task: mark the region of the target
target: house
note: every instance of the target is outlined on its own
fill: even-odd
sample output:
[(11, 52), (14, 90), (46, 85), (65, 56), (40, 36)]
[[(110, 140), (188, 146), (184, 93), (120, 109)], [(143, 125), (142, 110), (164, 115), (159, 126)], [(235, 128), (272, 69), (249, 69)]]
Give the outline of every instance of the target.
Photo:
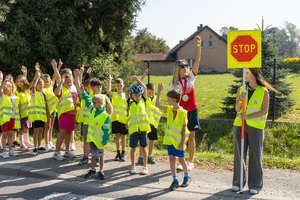
[(199, 73), (203, 72), (208, 73), (216, 71), (219, 72), (224, 72), (228, 71), (227, 66), (227, 41), (208, 26), (204, 26), (204, 28), (202, 24), (196, 28), (198, 29), (186, 39), (181, 41), (167, 53), (160, 53), (138, 54), (133, 57), (136, 59), (145, 61), (145, 65), (142, 70), (149, 66), (151, 75), (171, 75), (173, 72), (173, 68), (174, 62), (178, 59), (186, 59), (191, 69), (194, 63), (194, 59), (196, 52), (196, 42), (194, 39), (196, 35), (200, 36), (202, 40), (201, 51), (201, 59), (200, 64)]

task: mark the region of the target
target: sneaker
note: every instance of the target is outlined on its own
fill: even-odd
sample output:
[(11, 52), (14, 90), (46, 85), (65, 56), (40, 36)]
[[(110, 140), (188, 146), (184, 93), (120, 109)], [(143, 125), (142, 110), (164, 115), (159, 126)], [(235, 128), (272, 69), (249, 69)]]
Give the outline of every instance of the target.
[(132, 174), (136, 174), (136, 166), (131, 166), (130, 173)]
[(179, 162), (178, 165), (176, 167), (177, 170), (183, 170), (183, 168), (181, 164)]
[(125, 152), (123, 153), (122, 151), (121, 161), (124, 161), (122, 162), (126, 161), (126, 156)]
[(151, 164), (156, 164), (156, 162), (152, 156), (153, 155), (149, 155), (148, 158), (148, 163)]
[(258, 190), (254, 189), (250, 189), (250, 194), (258, 194)]
[(143, 157), (141, 155), (138, 159), (138, 163), (139, 165), (143, 165), (144, 164)]
[(34, 145), (29, 142), (24, 144), (28, 147), (34, 147)]
[(74, 154), (69, 150), (65, 152), (64, 156), (72, 158), (76, 157), (75, 156), (75, 154)]
[(3, 150), (3, 148), (1, 144), (0, 146), (0, 150)]
[(86, 174), (85, 175), (84, 177), (87, 178), (87, 179), (92, 177), (96, 175), (96, 170), (88, 170), (90, 171)]
[(13, 145), (18, 146), (20, 146), (20, 143), (17, 141), (13, 141)]
[(50, 141), (49, 144), (52, 148), (55, 148), (54, 143), (53, 145), (52, 141)]
[(147, 167), (143, 167), (143, 171), (139, 174), (143, 175), (147, 175), (149, 171)]
[(116, 158), (115, 156), (115, 161), (120, 161), (121, 157), (120, 153), (117, 153)]
[(99, 178), (100, 180), (104, 180), (105, 179), (105, 175), (103, 171), (99, 172)]
[(170, 190), (173, 191), (177, 188), (179, 187), (179, 183), (177, 181), (173, 181), (170, 187)]
[(76, 149), (75, 145), (76, 144), (72, 143), (71, 144), (70, 150), (73, 151), (77, 150)]
[(59, 151), (58, 153), (54, 153), (53, 155), (53, 159), (54, 157), (55, 159), (60, 161), (65, 159), (60, 153)]
[(96, 167), (100, 166), (100, 160), (98, 156), (96, 157), (96, 161), (95, 165)]
[(89, 159), (88, 157), (84, 156), (83, 157), (81, 161), (80, 159), (79, 165), (81, 166), (88, 163)]
[(65, 151), (66, 149), (65, 143), (62, 143), (62, 145), (61, 150)]
[(231, 190), (237, 192), (240, 190), (239, 186), (232, 186)]
[(50, 150), (48, 150), (43, 147), (38, 147), (38, 151), (44, 152), (48, 152)]
[(187, 187), (191, 181), (191, 178), (184, 177), (184, 180), (181, 186), (182, 187)]
[(9, 153), (10, 156), (17, 156), (20, 155), (12, 150), (10, 150)]
[(49, 145), (51, 144), (49, 144), (45, 146), (46, 151), (52, 151), (53, 150), (51, 146)]
[(193, 169), (194, 168), (194, 164), (192, 162), (188, 161), (187, 166), (189, 171)]
[(24, 146), (20, 146), (20, 148), (21, 150), (26, 151), (28, 150), (28, 148), (25, 144)]
[(32, 151), (31, 155), (36, 156), (38, 153), (38, 149), (36, 148), (34, 148), (33, 153)]
[(9, 156), (8, 152), (3, 152), (2, 157), (5, 158), (9, 158)]

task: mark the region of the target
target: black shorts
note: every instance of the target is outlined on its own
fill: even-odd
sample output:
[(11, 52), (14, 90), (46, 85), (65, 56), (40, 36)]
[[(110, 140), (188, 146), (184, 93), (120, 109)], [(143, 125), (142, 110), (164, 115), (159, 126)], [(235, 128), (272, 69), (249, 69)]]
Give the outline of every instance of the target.
[(128, 130), (126, 129), (125, 124), (121, 123), (118, 121), (113, 121), (112, 124), (112, 133), (114, 134), (119, 133), (123, 135), (127, 135), (128, 134)]
[(150, 132), (147, 134), (149, 139), (152, 140), (158, 140), (158, 135), (157, 130), (153, 125), (149, 125), (151, 126), (151, 132)]
[(44, 122), (40, 120), (37, 120), (33, 122), (33, 127), (36, 128), (44, 128), (45, 126), (45, 122)]

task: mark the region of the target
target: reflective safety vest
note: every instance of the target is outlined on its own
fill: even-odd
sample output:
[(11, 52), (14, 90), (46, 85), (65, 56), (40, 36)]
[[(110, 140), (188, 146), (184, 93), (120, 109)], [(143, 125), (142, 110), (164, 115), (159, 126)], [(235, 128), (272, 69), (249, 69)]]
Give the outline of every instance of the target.
[[(44, 98), (42, 98), (40, 94), (36, 91), (35, 92), (35, 96), (31, 95), (31, 103), (29, 109), (29, 113), (28, 117), (30, 122), (33, 122), (39, 120), (45, 122), (47, 122), (47, 118), (46, 103)], [(33, 99), (34, 97), (35, 99), (35, 100)]]
[(109, 115), (106, 111), (104, 111), (99, 115), (95, 118), (94, 117), (96, 109), (93, 109), (93, 111), (91, 115), (91, 122), (88, 128), (87, 141), (88, 142), (92, 142), (96, 145), (98, 149), (104, 149), (105, 145), (102, 144), (104, 133), (103, 126), (107, 126), (107, 128), (109, 128), (109, 124), (104, 124)]
[(148, 118), (149, 123), (153, 125), (154, 125), (155, 128), (157, 128), (161, 117), (162, 116), (162, 112), (156, 107), (155, 106), (156, 98), (156, 94), (151, 102), (151, 100), (148, 96), (146, 102), (146, 111)]
[(113, 113), (111, 119), (112, 123), (114, 121), (119, 121), (121, 123), (126, 124), (127, 120), (127, 104), (126, 100), (125, 93), (122, 93), (122, 96), (120, 100), (119, 95), (117, 92), (114, 92), (112, 98)]
[[(247, 115), (261, 111), (263, 99), (264, 98), (265, 90), (266, 88), (262, 86), (258, 85), (250, 99), (249, 103), (248, 100), (248, 92), (246, 92), (245, 103), (245, 111), (246, 115)], [(260, 129), (264, 129), (266, 122), (268, 113), (265, 115), (257, 118), (253, 118), (245, 120), (247, 124), (248, 125), (255, 128)], [(241, 112), (242, 114), (242, 108), (237, 114), (234, 122), (234, 126), (242, 126), (242, 120), (240, 116)], [(243, 89), (241, 86), (240, 90), (240, 94), (242, 93)], [(248, 91), (248, 87), (246, 84), (246, 91)]]
[(128, 126), (129, 135), (130, 135), (135, 132), (142, 131), (146, 131), (144, 132), (149, 133), (151, 130), (149, 123), (147, 113), (146, 115), (145, 102), (143, 98), (137, 103), (133, 101), (131, 103), (130, 101), (129, 112), (129, 116), (127, 120)]
[(71, 92), (64, 86), (62, 86), (62, 95), (60, 99), (59, 99), (57, 104), (58, 118), (59, 118), (61, 114), (75, 109), (73, 100)]
[(30, 103), (31, 97), (29, 90), (25, 90), (25, 92), (16, 92), (16, 93), (19, 98), (21, 106), (20, 111), (21, 115), (21, 119), (24, 118), (28, 116), (28, 111)]
[(16, 105), (12, 105), (12, 103), (9, 96), (8, 95), (4, 95), (3, 102), (1, 102), (0, 111), (0, 125), (2, 125), (5, 123), (10, 121), (12, 113), (12, 107), (14, 106), (15, 107), (14, 112), (15, 110), (14, 117), (14, 121), (15, 119), (14, 125), (14, 129), (18, 129), (21, 128), (20, 120), (19, 107), (19, 102), (20, 102), (18, 97), (16, 95), (15, 98), (15, 104)]
[(50, 86), (47, 88), (44, 87), (43, 89), (43, 93), (45, 94), (47, 100), (48, 110), (49, 108), (49, 113), (51, 114), (56, 111), (56, 105), (58, 101), (58, 98), (54, 95), (52, 86)]
[[(174, 145), (174, 147), (178, 150), (181, 142), (183, 128), (183, 124), (185, 117), (187, 120), (187, 111), (185, 110), (181, 107), (177, 110), (177, 114), (174, 120), (173, 119), (173, 107), (169, 106), (167, 112), (167, 123), (165, 131), (164, 139), (163, 140), (163, 144), (170, 145)], [(186, 141), (187, 143), (189, 137), (189, 133), (190, 133), (186, 125), (186, 132), (185, 136), (184, 149), (186, 148)]]
[(81, 104), (80, 109), (78, 113), (77, 120), (78, 123), (83, 123), (84, 121), (84, 113), (85, 109), (87, 109), (85, 105), (85, 100), (83, 99), (81, 99)]

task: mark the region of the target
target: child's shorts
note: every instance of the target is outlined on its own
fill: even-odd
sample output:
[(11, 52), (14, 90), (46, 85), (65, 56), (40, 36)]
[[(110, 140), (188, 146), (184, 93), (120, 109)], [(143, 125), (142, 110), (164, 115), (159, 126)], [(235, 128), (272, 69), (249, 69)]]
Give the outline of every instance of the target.
[(168, 155), (171, 155), (175, 157), (185, 157), (185, 151), (183, 151), (185, 150), (181, 151), (177, 149), (172, 145), (167, 145)]
[(88, 129), (89, 125), (83, 124), (82, 123), (81, 130), (81, 134), (83, 137), (84, 141), (88, 140), (87, 139)]
[(55, 111), (51, 113), (50, 116), (52, 117), (56, 117), (57, 116), (57, 112)]
[(9, 122), (4, 123), (1, 127), (2, 128), (2, 132), (7, 132), (9, 130), (10, 131), (14, 131), (14, 125), (15, 121), (14, 118), (11, 118)]
[(194, 109), (196, 110), (193, 110), (187, 113), (189, 114), (187, 114), (188, 122), (187, 127), (189, 131), (194, 131), (199, 130), (201, 129), (199, 121), (198, 109)]
[(44, 122), (40, 120), (37, 120), (33, 122), (33, 127), (36, 128), (44, 128), (45, 126), (45, 122)]
[(69, 114), (63, 113), (60, 116), (58, 122), (59, 120), (59, 129), (64, 130), (74, 131), (76, 123), (76, 115)]
[(123, 135), (127, 135), (128, 134), (128, 130), (126, 128), (126, 124), (121, 123), (118, 121), (113, 121), (112, 124), (112, 133), (114, 134), (119, 133)]
[(140, 132), (142, 133), (135, 132), (130, 135), (130, 147), (132, 148), (136, 148), (137, 146), (138, 141), (140, 141), (140, 146), (143, 147), (147, 147), (148, 145), (147, 135), (145, 131)]
[(32, 122), (29, 122), (28, 116), (26, 117), (25, 117), (20, 120), (21, 126), (21, 128), (31, 128), (32, 126)]
[(90, 142), (90, 148), (91, 156), (94, 156), (99, 155), (99, 157), (103, 157), (105, 154), (104, 153), (104, 149), (98, 149), (98, 147), (92, 142)]
[(151, 127), (151, 131), (152, 132), (148, 133), (148, 138), (151, 140), (158, 140), (158, 135), (157, 130), (154, 126), (154, 125), (151, 124), (150, 127)]

